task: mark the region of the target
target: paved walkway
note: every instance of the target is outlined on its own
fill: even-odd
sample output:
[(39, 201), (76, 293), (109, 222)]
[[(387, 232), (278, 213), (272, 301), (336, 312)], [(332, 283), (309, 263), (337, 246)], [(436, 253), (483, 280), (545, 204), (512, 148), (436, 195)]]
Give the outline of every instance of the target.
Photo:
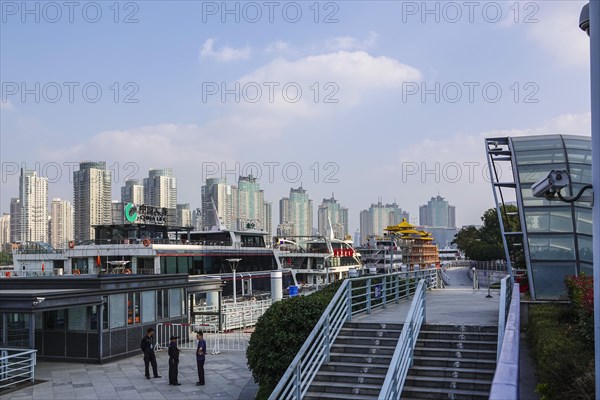
[(36, 379), (48, 381), (4, 395), (1, 399), (22, 400), (29, 399), (58, 400), (77, 399), (88, 400), (103, 399), (152, 400), (167, 399), (228, 400), (241, 399), (248, 400), (253, 399), (257, 388), (246, 365), (245, 351), (233, 351), (207, 356), (205, 368), (206, 378), (206, 385), (201, 387), (194, 386), (198, 379), (194, 351), (185, 350), (181, 352), (179, 371), (179, 382), (183, 385), (176, 387), (168, 385), (168, 356), (165, 350), (157, 352), (157, 361), (162, 378), (147, 380), (144, 376), (143, 356), (129, 358), (101, 365), (95, 364), (80, 364), (57, 362), (38, 362), (36, 369)]

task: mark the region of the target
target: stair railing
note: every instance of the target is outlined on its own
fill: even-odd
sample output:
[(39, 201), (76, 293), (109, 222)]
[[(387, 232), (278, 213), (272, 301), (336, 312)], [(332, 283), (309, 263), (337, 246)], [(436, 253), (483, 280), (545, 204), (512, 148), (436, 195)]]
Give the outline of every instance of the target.
[(424, 290), (438, 287), (440, 277), (437, 268), (424, 269), (424, 270), (400, 272), (392, 274), (376, 275), (371, 275), (345, 280), (341, 285), (310, 334), (269, 397), (269, 400), (300, 400), (308, 390), (315, 376), (323, 363), (328, 363), (330, 358), (330, 350), (345, 322), (351, 321), (353, 316), (365, 313), (369, 314), (375, 308), (386, 308), (387, 304), (396, 303), (414, 293), (416, 298), (423, 298), (422, 313), (424, 319)]
[(477, 290), (478, 288), (479, 290), (479, 279), (477, 270), (474, 266), (472, 269), (473, 277), (473, 289)]
[(501, 279), (500, 286), (500, 296), (498, 328), (497, 360), (498, 362), (500, 355), (501, 351), (505, 332), (505, 328), (510, 308), (514, 284), (513, 279), (508, 275)]
[(395, 350), (388, 369), (378, 400), (391, 400), (400, 399), (403, 388), (408, 371), (413, 362), (413, 355), (420, 329), (426, 318), (426, 300), (425, 296), (426, 284), (426, 280), (420, 280), (415, 292), (415, 294)]

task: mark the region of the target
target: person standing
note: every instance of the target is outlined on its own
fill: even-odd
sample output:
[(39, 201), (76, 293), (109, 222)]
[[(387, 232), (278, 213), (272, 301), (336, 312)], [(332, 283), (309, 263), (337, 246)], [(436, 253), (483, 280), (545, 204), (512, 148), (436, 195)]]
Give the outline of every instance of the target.
[(170, 343), (168, 351), (169, 359), (169, 385), (178, 386), (182, 385), (178, 381), (178, 372), (179, 356), (180, 350), (177, 346), (177, 341), (178, 337), (174, 336), (170, 336)]
[(149, 365), (152, 364), (154, 378), (160, 378), (162, 377), (158, 374), (156, 358), (154, 350), (155, 347), (154, 342), (154, 328), (147, 328), (147, 335), (142, 339), (141, 344), (141, 349), (144, 353), (145, 375), (146, 379), (150, 379), (149, 369)]
[(203, 337), (203, 332), (198, 330), (197, 334), (197, 338), (198, 342), (196, 355), (198, 372), (198, 381), (195, 386), (200, 386), (205, 385), (204, 368), (205, 359), (206, 353), (206, 342)]

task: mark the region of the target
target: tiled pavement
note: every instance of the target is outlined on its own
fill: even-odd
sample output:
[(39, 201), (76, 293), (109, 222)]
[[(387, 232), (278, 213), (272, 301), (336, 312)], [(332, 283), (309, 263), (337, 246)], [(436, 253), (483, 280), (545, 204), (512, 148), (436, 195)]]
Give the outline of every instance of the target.
[(131, 400), (140, 399), (148, 400), (171, 399), (223, 400), (244, 399), (253, 399), (256, 388), (246, 364), (245, 351), (231, 351), (208, 356), (205, 364), (206, 386), (196, 387), (197, 375), (195, 356), (193, 351), (182, 351), (179, 368), (179, 382), (183, 385), (175, 387), (168, 385), (168, 356), (165, 351), (158, 351), (157, 356), (159, 372), (163, 378), (147, 380), (144, 376), (143, 355), (101, 365), (45, 362), (38, 362), (35, 378), (48, 381), (7, 394), (2, 399), (20, 400), (31, 399), (48, 400), (79, 399), (83, 400), (108, 399), (112, 400), (123, 399)]

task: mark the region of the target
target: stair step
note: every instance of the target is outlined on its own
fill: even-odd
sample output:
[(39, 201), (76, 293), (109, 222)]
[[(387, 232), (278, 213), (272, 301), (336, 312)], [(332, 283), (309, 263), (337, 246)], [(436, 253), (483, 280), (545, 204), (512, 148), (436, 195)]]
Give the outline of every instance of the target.
[(461, 354), (461, 359), (475, 359), (479, 360), (486, 359), (496, 361), (496, 351), (494, 350), (462, 349), (437, 348), (429, 347), (415, 347), (413, 355), (418, 356), (426, 356), (442, 358), (459, 358), (457, 354)]
[[(348, 400), (348, 394), (338, 393), (331, 393), (313, 392), (309, 390), (303, 397), (303, 400), (308, 400), (331, 399), (341, 399)], [(353, 394), (351, 399), (362, 400), (371, 400), (379, 398), (377, 395), (361, 395)]]
[(364, 366), (367, 362), (367, 365), (375, 364), (382, 365), (389, 365), (392, 355), (378, 354), (359, 354), (337, 353), (332, 352), (330, 355), (330, 359), (332, 362), (339, 361), (337, 362), (359, 363)]
[(463, 348), (480, 349), (492, 350), (496, 351), (497, 345), (497, 339), (487, 341), (473, 340), (455, 340), (437, 339), (423, 338), (419, 337), (417, 341), (417, 346), (425, 347), (444, 348), (457, 348), (458, 343), (462, 344)]
[(377, 329), (355, 329), (341, 328), (339, 335), (350, 336), (373, 337), (393, 337), (397, 338), (401, 335), (401, 330)]
[(499, 327), (495, 326), (466, 325), (436, 325), (426, 324), (422, 326), (422, 330), (429, 331), (461, 332), (480, 333), (497, 333)]
[(374, 323), (352, 322), (346, 322), (343, 327), (353, 329), (384, 329), (397, 330), (401, 331), (404, 324), (384, 323)]
[(350, 385), (344, 382), (319, 382), (316, 384), (314, 383), (310, 386), (329, 387), (342, 388), (346, 389), (347, 388), (351, 389), (355, 387), (362, 389), (375, 389), (379, 392), (381, 388), (381, 385), (373, 384), (354, 384)]
[(471, 379), (447, 377), (437, 377), (414, 375), (408, 375), (405, 381), (405, 386), (413, 386), (422, 388), (426, 387), (431, 388), (436, 388), (449, 390), (453, 388), (455, 389), (464, 390), (490, 391), (492, 382), (491, 379), (486, 380), (478, 379)]
[(320, 370), (314, 379), (314, 382), (335, 382), (333, 381), (344, 382), (348, 384), (377, 384), (380, 388), (385, 379), (386, 375), (385, 373), (380, 373), (376, 374), (372, 373), (350, 372), (341, 372)]
[(489, 397), (489, 391), (473, 390), (447, 389), (443, 389), (424, 387), (426, 388), (410, 386), (404, 386), (401, 398), (403, 399), (407, 396), (429, 399), (440, 399), (442, 398), (447, 399), (449, 394), (460, 395), (460, 399), (481, 399), (479, 398), (488, 399)]
[(413, 365), (409, 370), (408, 374), (412, 375), (432, 377), (452, 377), (454, 373), (458, 373), (459, 378), (479, 379), (486, 380), (492, 380), (495, 372), (495, 368), (491, 369), (461, 368), (463, 367), (447, 367), (429, 366)]
[(325, 371), (336, 372), (348, 372), (359, 373), (357, 372), (369, 373), (386, 374), (388, 369), (389, 365), (377, 364), (362, 365), (362, 364), (343, 362), (332, 362), (321, 366), (321, 370)]

